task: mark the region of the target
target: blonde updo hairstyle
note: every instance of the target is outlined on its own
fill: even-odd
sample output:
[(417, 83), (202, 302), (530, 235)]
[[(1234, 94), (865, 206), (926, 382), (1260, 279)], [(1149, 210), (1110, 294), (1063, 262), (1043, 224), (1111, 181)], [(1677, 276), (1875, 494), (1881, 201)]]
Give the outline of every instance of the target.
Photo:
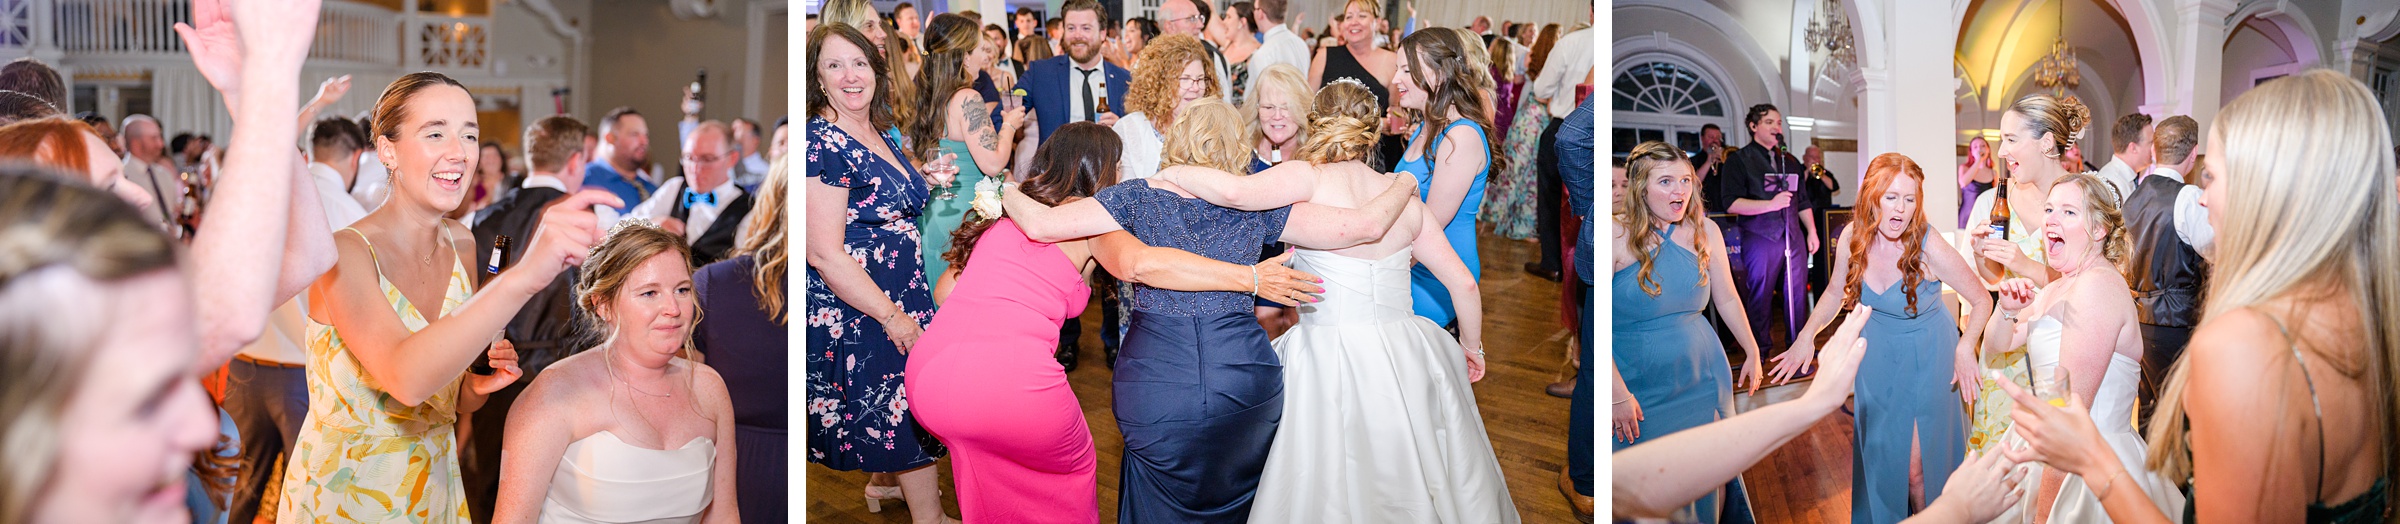
[[(636, 269), (654, 256), (669, 253), (686, 263), (684, 275), (691, 273), (689, 248), (680, 236), (653, 225), (639, 222), (625, 222), (613, 229), (582, 265), (573, 289), (574, 295), (586, 332), (604, 342), (612, 334), (611, 320), (602, 317), (602, 311), (613, 311), (613, 303)], [(688, 333), (678, 356), (687, 359), (691, 357), (692, 345)], [(699, 313), (695, 304), (690, 324), (697, 326)]]
[(2023, 118), (2032, 132), (2028, 140), (2040, 140), (2047, 134), (2053, 142), (2043, 150), (2045, 156), (2055, 159), (2063, 156), (2070, 146), (2080, 141), (2091, 118), (2090, 110), (2079, 101), (2071, 99), (2062, 100), (2041, 94), (2034, 94), (2021, 98), (2008, 109)]
[(2093, 173), (2071, 173), (2062, 177), (2054, 184), (2053, 188), (2072, 183), (2078, 187), (2083, 198), (2089, 227), (2101, 229), (2106, 232), (2098, 245), (2103, 256), (2110, 265), (2121, 267), (2130, 251), (2130, 243), (2120, 205), (2121, 199), (2112, 186)]
[(1302, 146), (1299, 153), (1300, 158), (1314, 164), (1328, 164), (1362, 159), (1377, 148), (1381, 110), (1378, 99), (1360, 83), (1336, 81), (1328, 84), (1316, 93), (1313, 109), (1307, 115), (1307, 127), (1315, 131)]
[(1187, 103), (1173, 123), (1165, 130), (1160, 167), (1187, 165), (1207, 167), (1230, 173), (1248, 174), (1255, 146), (1246, 133), (1246, 123), (1239, 111), (1229, 104), (1215, 97), (1205, 97)]

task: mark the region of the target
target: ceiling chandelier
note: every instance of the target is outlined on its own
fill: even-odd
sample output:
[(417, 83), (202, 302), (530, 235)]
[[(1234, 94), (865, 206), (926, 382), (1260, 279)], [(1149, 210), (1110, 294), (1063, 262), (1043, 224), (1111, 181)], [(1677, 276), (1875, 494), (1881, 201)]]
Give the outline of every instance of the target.
[(2062, 4), (2059, 8), (2060, 15), (2059, 36), (2052, 44), (2050, 52), (2037, 63), (2034, 78), (2036, 85), (2051, 89), (2054, 98), (2071, 101), (2077, 99), (2068, 91), (2078, 88), (2081, 80), (2078, 66), (2079, 62), (2071, 45), (2064, 40), (2065, 31), (2062, 14), (2066, 7)]
[(1825, 53), (1833, 64), (1856, 64), (1853, 32), (1850, 23), (1843, 15), (1838, 0), (1824, 0), (1821, 6), (1805, 31), (1805, 42), (1811, 52)]

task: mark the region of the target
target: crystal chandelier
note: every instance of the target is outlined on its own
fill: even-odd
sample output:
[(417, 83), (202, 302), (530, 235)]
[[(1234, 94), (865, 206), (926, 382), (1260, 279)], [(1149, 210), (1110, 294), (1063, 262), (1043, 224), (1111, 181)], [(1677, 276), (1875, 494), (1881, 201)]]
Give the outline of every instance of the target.
[(1856, 64), (1854, 38), (1850, 24), (1843, 15), (1838, 0), (1824, 0), (1815, 17), (1810, 22), (1805, 31), (1805, 42), (1811, 52), (1827, 53), (1832, 63), (1841, 64)]
[(2034, 80), (2039, 87), (2052, 89), (2054, 98), (2065, 100), (2075, 100), (2075, 96), (2067, 92), (2080, 86), (2080, 74), (2078, 68), (2078, 60), (2071, 45), (2064, 40), (2065, 30), (2063, 19), (2064, 4), (2059, 7), (2060, 18), (2059, 29), (2059, 37), (2054, 41), (2049, 54), (2037, 63)]

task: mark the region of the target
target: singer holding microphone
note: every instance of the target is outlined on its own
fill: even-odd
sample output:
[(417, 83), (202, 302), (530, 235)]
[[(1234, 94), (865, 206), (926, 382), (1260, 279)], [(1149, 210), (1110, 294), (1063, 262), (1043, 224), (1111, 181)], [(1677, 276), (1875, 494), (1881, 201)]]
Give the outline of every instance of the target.
[[(1769, 103), (1750, 107), (1744, 120), (1754, 142), (1733, 152), (1721, 168), (1724, 197), (1731, 200), (1725, 209), (1733, 214), (1739, 241), (1737, 262), (1744, 269), (1740, 287), (1751, 330), (1762, 347), (1772, 345), (1770, 315), (1783, 315), (1786, 345), (1804, 321), (1807, 309), (1807, 260), (1820, 248), (1814, 218), (1810, 212), (1816, 205), (1800, 187), (1805, 165), (1786, 151), (1781, 111)], [(1745, 362), (1736, 376), (1736, 390), (1746, 383), (1755, 391), (1763, 369), (1761, 363)]]

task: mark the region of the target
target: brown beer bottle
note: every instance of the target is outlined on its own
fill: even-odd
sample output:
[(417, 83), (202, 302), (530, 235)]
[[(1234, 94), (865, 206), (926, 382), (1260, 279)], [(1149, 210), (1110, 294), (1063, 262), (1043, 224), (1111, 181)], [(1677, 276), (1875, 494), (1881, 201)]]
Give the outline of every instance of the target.
[(2006, 240), (2010, 231), (2010, 223), (2011, 213), (2008, 202), (2008, 180), (2003, 177), (1996, 180), (1993, 190), (1996, 191), (1990, 213), (1990, 227), (1993, 232), (1993, 238)]

